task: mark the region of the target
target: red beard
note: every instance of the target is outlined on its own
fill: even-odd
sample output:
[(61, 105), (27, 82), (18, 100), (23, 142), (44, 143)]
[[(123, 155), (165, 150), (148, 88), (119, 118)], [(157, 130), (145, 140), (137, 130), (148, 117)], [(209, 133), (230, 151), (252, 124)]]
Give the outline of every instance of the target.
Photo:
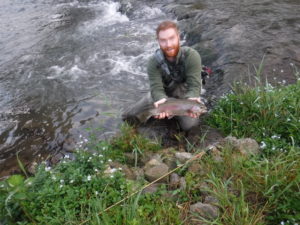
[(163, 48), (162, 50), (163, 52), (166, 57), (176, 57), (179, 51), (180, 46), (179, 43), (178, 44), (170, 47)]

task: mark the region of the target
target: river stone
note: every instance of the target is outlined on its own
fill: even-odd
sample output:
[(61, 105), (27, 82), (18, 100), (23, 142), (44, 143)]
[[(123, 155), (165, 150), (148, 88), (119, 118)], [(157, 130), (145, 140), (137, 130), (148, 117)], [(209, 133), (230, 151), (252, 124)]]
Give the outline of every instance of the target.
[(144, 178), (144, 170), (141, 168), (137, 167), (133, 167), (132, 169), (131, 167), (131, 171), (132, 171), (134, 175), (136, 180), (139, 180)]
[(176, 188), (180, 187), (180, 176), (178, 174), (174, 173), (173, 172), (170, 176), (170, 179), (169, 186), (171, 190), (178, 189)]
[(143, 189), (142, 193), (144, 194), (147, 193), (151, 194), (157, 192), (160, 187), (162, 184), (158, 183), (153, 183), (155, 184), (152, 184), (144, 189)]
[(190, 153), (186, 152), (177, 152), (176, 151), (175, 156), (180, 163), (184, 163), (192, 158), (194, 156)]
[(187, 185), (186, 182), (185, 178), (184, 177), (180, 177), (180, 188), (181, 190), (185, 190)]
[(109, 164), (111, 168), (113, 168), (117, 170), (121, 170), (124, 174), (127, 179), (132, 180), (136, 180), (137, 177), (131, 169), (126, 165), (124, 165), (118, 162), (110, 162)]
[(196, 174), (200, 176), (206, 175), (207, 173), (207, 168), (203, 167), (204, 166), (200, 164), (202, 163), (198, 160), (195, 160), (193, 161), (189, 164), (188, 171), (192, 173)]
[(236, 137), (229, 136), (225, 138), (224, 139), (223, 141), (218, 144), (223, 145), (223, 147), (227, 147), (232, 149), (244, 155), (254, 155), (259, 153), (259, 146), (257, 142), (254, 139), (248, 138), (237, 139)]
[(219, 201), (216, 197), (209, 195), (205, 197), (204, 203), (205, 203), (213, 205), (218, 205), (219, 203)]
[[(169, 172), (169, 167), (165, 164), (158, 161), (154, 159), (152, 159), (152, 160), (148, 162), (144, 168), (145, 174), (146, 179), (151, 182), (159, 178)], [(158, 181), (160, 182), (168, 182), (168, 176), (165, 177)]]
[(209, 204), (199, 202), (190, 206), (190, 212), (194, 213), (198, 213), (201, 216), (207, 219), (216, 219), (219, 215), (219, 209), (215, 206), (213, 206)]
[(260, 150), (260, 148), (256, 140), (249, 138), (242, 138), (244, 139), (239, 139), (236, 147), (239, 152), (244, 155), (254, 155), (259, 154)]

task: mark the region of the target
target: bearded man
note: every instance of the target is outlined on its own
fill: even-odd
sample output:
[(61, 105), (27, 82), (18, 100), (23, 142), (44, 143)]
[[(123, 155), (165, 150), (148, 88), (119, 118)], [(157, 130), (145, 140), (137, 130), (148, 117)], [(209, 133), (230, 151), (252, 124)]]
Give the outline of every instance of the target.
[[(180, 46), (180, 34), (177, 24), (171, 21), (164, 21), (157, 26), (156, 33), (157, 40), (160, 48), (155, 53), (149, 60), (147, 68), (147, 73), (149, 78), (151, 91), (128, 111), (123, 115), (123, 119), (133, 114), (141, 107), (147, 104), (154, 104), (154, 108), (167, 101), (168, 97), (187, 99), (194, 101), (201, 102), (200, 96), (202, 84), (201, 75), (202, 68), (200, 55), (197, 51), (189, 47), (184, 47)], [(190, 113), (189, 116), (178, 116), (177, 118), (182, 129), (187, 131), (198, 124), (199, 120), (199, 115), (194, 113)], [(162, 112), (154, 118), (163, 119), (170, 116), (167, 112)]]

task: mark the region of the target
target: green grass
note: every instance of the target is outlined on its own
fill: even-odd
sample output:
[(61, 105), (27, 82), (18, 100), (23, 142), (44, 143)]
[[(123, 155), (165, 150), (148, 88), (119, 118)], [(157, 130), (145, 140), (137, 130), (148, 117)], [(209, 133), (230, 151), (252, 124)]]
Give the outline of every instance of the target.
[[(262, 150), (261, 154), (249, 157), (240, 154), (229, 148), (223, 149), (221, 153), (223, 161), (219, 162), (213, 160), (212, 156), (207, 154), (200, 160), (192, 162), (202, 168), (198, 171), (191, 172), (187, 166), (177, 172), (186, 179), (186, 189), (168, 190), (168, 186), (162, 186), (160, 190), (154, 194), (141, 194), (140, 192), (118, 205), (105, 212), (104, 210), (146, 184), (145, 180), (133, 181), (126, 180), (121, 170), (117, 170), (112, 174), (103, 173), (111, 160), (127, 163), (124, 153), (133, 153), (136, 167), (139, 158), (146, 152), (156, 152), (162, 148), (160, 144), (147, 139), (136, 132), (134, 128), (124, 124), (119, 135), (108, 142), (98, 141), (95, 136), (88, 144), (89, 151), (79, 149), (76, 153), (76, 159), (72, 161), (66, 159), (61, 163), (51, 168), (42, 163), (34, 176), (27, 178), (27, 173), (20, 160), (18, 161), (23, 172), (26, 176), (14, 175), (4, 181), (0, 182), (0, 224), (114, 224), (118, 225), (161, 224), (188, 224), (192, 221), (223, 225), (244, 225), (277, 224), (294, 225), (300, 223), (300, 153), (299, 149), (300, 139), (300, 99), (300, 81), (292, 85), (273, 87), (267, 83), (263, 86), (260, 82), (256, 87), (252, 88), (238, 84), (234, 85), (231, 93), (222, 97), (208, 118), (207, 123), (219, 129), (226, 135), (232, 135), (238, 137), (251, 137), (258, 141)], [(196, 214), (189, 214), (189, 206), (199, 201), (203, 202), (207, 195), (215, 197), (217, 201), (214, 205), (220, 209), (220, 215), (213, 220), (208, 220)], [(208, 188), (200, 187), (204, 182)], [(197, 146), (192, 146), (198, 152)], [(296, 76), (299, 71), (295, 70)]]

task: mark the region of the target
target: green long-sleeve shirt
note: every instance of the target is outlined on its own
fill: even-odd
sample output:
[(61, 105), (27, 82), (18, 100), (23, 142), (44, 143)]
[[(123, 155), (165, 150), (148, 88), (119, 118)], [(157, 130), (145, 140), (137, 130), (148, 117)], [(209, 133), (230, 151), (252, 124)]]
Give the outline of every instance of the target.
[[(201, 57), (197, 51), (189, 47), (181, 47), (178, 54), (176, 58), (176, 64), (178, 64), (182, 53), (183, 55), (182, 59), (182, 64), (184, 67), (185, 82), (187, 86), (187, 91), (184, 97), (187, 98), (195, 97), (199, 97), (200, 95), (202, 85), (201, 76), (202, 67), (201, 62)], [(151, 91), (151, 95), (154, 101), (157, 101), (163, 98), (172, 97), (167, 95), (166, 85), (164, 85), (163, 76), (164, 72), (157, 61), (154, 55), (149, 60), (147, 68), (147, 72), (149, 79)]]

